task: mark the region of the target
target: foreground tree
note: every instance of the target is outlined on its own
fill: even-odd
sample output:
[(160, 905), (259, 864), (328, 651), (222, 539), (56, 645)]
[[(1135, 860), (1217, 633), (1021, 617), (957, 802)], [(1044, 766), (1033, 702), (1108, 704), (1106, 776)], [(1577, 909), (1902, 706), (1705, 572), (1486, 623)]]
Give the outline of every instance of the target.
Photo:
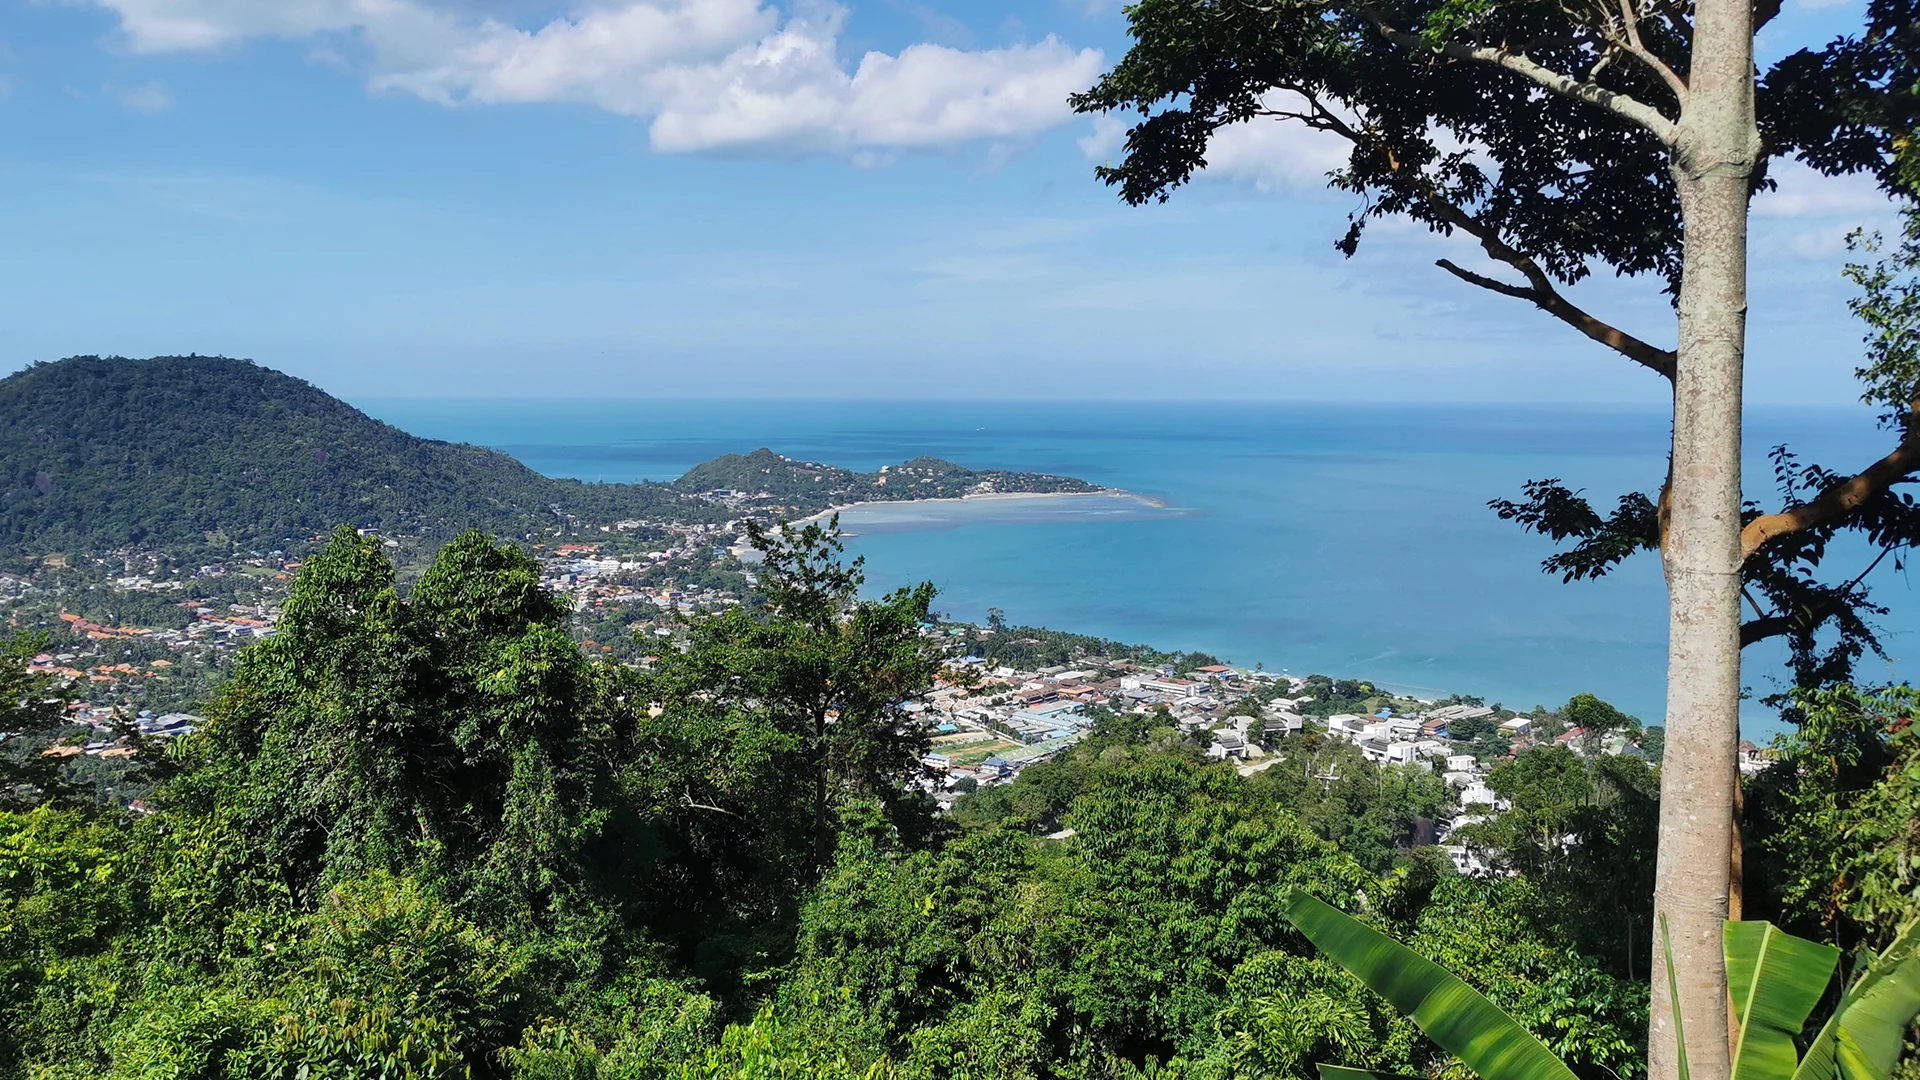
[(846, 562), (835, 525), (811, 524), (749, 534), (763, 558), (757, 572), (757, 604), (693, 620), (682, 646), (657, 657), (639, 692), (653, 705), (640, 733), (650, 763), (643, 779), (657, 803), (681, 816), (693, 844), (703, 855), (701, 876), (683, 884), (690, 891), (732, 892), (726, 932), (738, 936), (727, 948), (755, 957), (778, 957), (803, 893), (831, 863), (846, 814), (858, 817), (876, 805), (890, 825), (908, 835), (924, 835), (931, 823), (931, 807), (904, 784), (927, 746), (926, 724), (909, 706), (929, 690), (943, 658), (937, 645), (921, 632), (935, 591), (928, 583), (872, 600), (860, 600), (861, 561)]
[[(1401, 213), (1443, 234), (1465, 233), (1517, 283), (1440, 260), (1440, 267), (1471, 285), (1525, 301), (1671, 383), (1675, 424), (1668, 482), (1645, 513), (1662, 555), (1670, 591), (1668, 708), (1656, 904), (1673, 930), (1680, 1012), (1693, 1035), (1693, 1067), (1712, 1078), (1728, 1071), (1721, 923), (1728, 916), (1738, 731), (1741, 566), (1756, 548), (1828, 521), (1826, 491), (1743, 540), (1740, 467), (1748, 196), (1763, 183), (1768, 153), (1808, 149), (1813, 164), (1834, 171), (1878, 166), (1905, 114), (1861, 106), (1884, 98), (1885, 57), (1782, 65), (1784, 89), (1768, 98), (1771, 116), (1757, 116), (1752, 34), (1780, 10), (1777, 2), (1468, 3), (1463, 0), (1212, 2), (1205, 0), (1145, 0), (1128, 10), (1136, 43), (1123, 62), (1074, 103), (1082, 111), (1138, 110), (1121, 163), (1099, 170), (1133, 204), (1164, 198), (1206, 164), (1208, 143), (1221, 128), (1262, 117), (1294, 121), (1348, 141), (1352, 154), (1330, 182), (1366, 198), (1339, 246), (1351, 254), (1372, 217)], [(1587, 312), (1561, 291), (1599, 266), (1659, 277), (1678, 305), (1677, 346), (1667, 350)], [(1655, 1080), (1676, 1078), (1664, 953), (1654, 951), (1652, 1046)], [(1819, 133), (1843, 126), (1852, 138), (1840, 152), (1823, 145)]]
[(0, 811), (26, 809), (43, 803), (84, 799), (91, 794), (62, 776), (63, 759), (44, 755), (50, 739), (70, 723), (66, 708), (72, 699), (70, 689), (54, 677), (31, 670), (28, 663), (49, 644), (45, 634), (16, 634), (0, 642)]
[(1448, 842), (1466, 842), (1481, 850), (1489, 864), (1521, 874), (1562, 912), (1567, 927), (1586, 952), (1602, 959), (1629, 979), (1646, 972), (1644, 949), (1654, 936), (1651, 899), (1658, 814), (1656, 773), (1641, 757), (1599, 755), (1583, 758), (1564, 746), (1539, 746), (1492, 770), (1486, 784), (1511, 806), (1481, 823), (1457, 829)]
[(142, 816), (52, 807), (0, 812), (0, 1077), (515, 1077), (962, 1077), (1275, 1075), (1307, 1080), (1314, 1056), (1339, 1055), (1414, 1075), (1439, 1065), (1410, 1024), (1309, 950), (1284, 921), (1285, 890), (1307, 887), (1465, 973), (1582, 1073), (1639, 1080), (1646, 997), (1580, 944), (1588, 919), (1523, 877), (1467, 878), (1400, 846), (1443, 797), (1431, 774), (1349, 758), (1337, 784), (1208, 764), (1166, 717), (1102, 716), (1081, 746), (966, 800), (980, 811), (933, 830), (906, 786), (923, 723), (909, 704), (928, 678), (924, 588), (865, 602), (828, 529), (764, 538), (763, 594), (735, 611), (697, 621), (645, 672), (583, 656), (558, 633), (565, 611), (524, 552), (470, 535), (442, 552), (409, 592), (400, 590), (378, 544), (345, 532), (303, 568), (277, 635), (249, 647), (201, 731), (168, 744), (172, 768)]
[(1777, 758), (1748, 788), (1749, 837), (1765, 888), (1756, 898), (1772, 918), (1797, 933), (1829, 940), (1847, 949), (1883, 949), (1920, 910), (1920, 729), (1912, 724), (1920, 696), (1908, 686), (1877, 693), (1843, 687), (1797, 693), (1795, 705), (1803, 719), (1798, 729), (1776, 743)]
[(564, 606), (540, 587), (538, 563), (521, 550), (469, 532), (442, 550), (403, 600), (378, 541), (343, 529), (301, 570), (275, 636), (247, 650), (212, 706), (207, 730), (173, 755), (180, 772), (164, 793), (176, 807), (229, 820), (244, 832), (260, 865), (272, 869), (294, 900), (305, 903), (333, 884), (377, 871), (421, 873), (476, 912), (507, 921), (562, 918), (601, 877), (617, 877), (632, 838), (610, 835), (618, 822), (595, 810), (631, 759), (633, 716), (621, 699), (622, 668), (590, 664), (564, 631)]

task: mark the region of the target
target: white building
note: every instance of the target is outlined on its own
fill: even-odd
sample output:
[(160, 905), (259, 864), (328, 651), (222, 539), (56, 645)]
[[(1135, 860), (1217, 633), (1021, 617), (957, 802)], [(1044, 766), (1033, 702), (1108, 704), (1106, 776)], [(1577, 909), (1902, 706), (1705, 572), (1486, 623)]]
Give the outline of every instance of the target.
[(1446, 845), (1441, 849), (1448, 854), (1458, 872), (1464, 875), (1474, 876), (1492, 873), (1492, 869), (1473, 851), (1465, 845)]
[(1474, 782), (1463, 789), (1460, 794), (1460, 802), (1463, 807), (1477, 804), (1490, 806), (1497, 810), (1509, 809), (1510, 804), (1499, 796), (1481, 780), (1476, 778)]
[(1228, 758), (1240, 759), (1247, 757), (1247, 744), (1241, 737), (1230, 732), (1223, 731), (1214, 733), (1214, 740), (1207, 752), (1209, 757), (1215, 760), (1224, 760)]
[(1137, 689), (1179, 697), (1199, 697), (1206, 689), (1203, 684), (1187, 680), (1168, 677), (1161, 677), (1141, 680)]
[(1327, 732), (1329, 736), (1349, 741), (1356, 741), (1364, 736), (1364, 731), (1367, 722), (1365, 717), (1349, 714), (1334, 714), (1327, 719)]
[(1287, 710), (1272, 710), (1267, 713), (1264, 723), (1264, 730), (1268, 739), (1277, 738), (1302, 731), (1305, 723), (1304, 717), (1297, 713)]

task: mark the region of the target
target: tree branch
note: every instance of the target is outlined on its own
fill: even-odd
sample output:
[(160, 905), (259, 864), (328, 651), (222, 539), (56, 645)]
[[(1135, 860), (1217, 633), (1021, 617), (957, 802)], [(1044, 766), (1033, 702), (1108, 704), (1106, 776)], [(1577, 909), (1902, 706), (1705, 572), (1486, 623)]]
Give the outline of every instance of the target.
[[(1624, 36), (1617, 38), (1610, 33), (1606, 35), (1614, 44), (1639, 61), (1663, 81), (1684, 110), (1689, 89), (1684, 80), (1656, 54), (1646, 47), (1639, 32), (1639, 17), (1632, 0), (1619, 0)], [(1779, 0), (1773, 0), (1777, 9)]]
[(1748, 523), (1741, 531), (1742, 559), (1750, 558), (1771, 540), (1838, 521), (1920, 468), (1920, 418), (1910, 413), (1903, 438), (1896, 448), (1857, 475), (1831, 487), (1812, 500), (1775, 513), (1763, 515)]
[(1509, 284), (1465, 269), (1444, 258), (1436, 261), (1436, 266), (1472, 285), (1510, 297), (1531, 301), (1536, 301), (1537, 295), (1532, 288)]
[(1844, 587), (1843, 591), (1850, 592), (1861, 584), (1868, 575), (1895, 549), (1896, 545), (1884, 546), (1874, 560)]
[(688, 797), (683, 796), (681, 804), (683, 808), (704, 810), (718, 813), (744, 821), (748, 819), (733, 811), (717, 806), (695, 801)]
[[(1446, 223), (1476, 238), (1488, 256), (1519, 271), (1529, 281), (1527, 286), (1512, 285), (1469, 271), (1444, 258), (1435, 264), (1469, 284), (1531, 303), (1595, 341), (1665, 377), (1671, 384), (1677, 372), (1676, 352), (1657, 347), (1598, 318), (1566, 299), (1556, 288), (1550, 275), (1531, 257), (1505, 241), (1496, 228), (1485, 223), (1451, 201), (1439, 195), (1423, 178), (1417, 178), (1422, 200)], [(1259, 110), (1258, 115), (1296, 120), (1311, 128), (1332, 132), (1359, 146), (1368, 141), (1369, 136), (1329, 110), (1313, 91), (1291, 86), (1290, 90), (1306, 102), (1309, 112), (1272, 108)], [(1398, 173), (1405, 167), (1390, 147), (1381, 146), (1391, 169)]]
[(1601, 320), (1566, 299), (1550, 285), (1524, 287), (1507, 284), (1461, 268), (1447, 259), (1439, 259), (1436, 265), (1468, 283), (1508, 296), (1528, 301), (1589, 337), (1670, 380), (1675, 377), (1676, 359), (1673, 351), (1659, 348)]
[[(1555, 287), (1552, 279), (1534, 259), (1502, 239), (1497, 229), (1482, 222), (1457, 204), (1436, 194), (1431, 185), (1420, 179), (1421, 197), (1448, 224), (1476, 238), (1488, 256), (1519, 271), (1530, 282), (1527, 287), (1510, 285), (1463, 269), (1445, 258), (1436, 264), (1464, 281), (1500, 294), (1529, 301), (1589, 337), (1673, 381), (1677, 368), (1677, 355), (1673, 350), (1662, 349), (1602, 321), (1566, 299)], [(1325, 107), (1316, 94), (1296, 88), (1292, 91), (1308, 103), (1310, 115), (1288, 110), (1262, 110), (1267, 115), (1296, 119), (1310, 127), (1334, 133), (1359, 146), (1368, 137)], [(1391, 148), (1383, 147), (1391, 167), (1396, 173), (1404, 167)]]
[(1765, 615), (1744, 586), (1742, 591), (1754, 608), (1757, 617), (1742, 625), (1742, 647), (1772, 637), (1806, 630), (1824, 623), (1834, 613), (1843, 611), (1858, 599), (1855, 592), (1867, 576), (1902, 544), (1890, 544), (1883, 547), (1877, 555), (1859, 574), (1837, 589), (1825, 590), (1821, 599), (1798, 610)]
[(1776, 615), (1745, 621), (1741, 627), (1740, 643), (1743, 648), (1767, 639), (1784, 635), (1792, 632), (1795, 624), (1792, 616), (1782, 615)]
[(1363, 6), (1353, 9), (1372, 23), (1380, 33), (1390, 41), (1405, 48), (1433, 51), (1448, 57), (1498, 67), (1517, 74), (1554, 93), (1598, 107), (1637, 124), (1670, 149), (1677, 137), (1677, 126), (1655, 108), (1628, 95), (1615, 92), (1543, 66), (1522, 53), (1495, 46), (1476, 46), (1448, 42), (1437, 46), (1419, 35), (1395, 29), (1380, 16)]
[(1505, 295), (1528, 300), (1589, 337), (1673, 381), (1677, 372), (1677, 353), (1659, 348), (1598, 319), (1564, 298), (1556, 289), (1550, 276), (1530, 257), (1501, 238), (1494, 229), (1456, 205), (1428, 191), (1427, 201), (1451, 224), (1477, 239), (1488, 256), (1519, 271), (1529, 282), (1526, 288), (1509, 285), (1463, 270), (1444, 258), (1438, 265), (1466, 281)]
[(1845, 606), (1841, 598), (1833, 597), (1797, 611), (1760, 616), (1742, 623), (1740, 642), (1742, 648), (1770, 638), (1786, 635), (1822, 623), (1832, 614)]

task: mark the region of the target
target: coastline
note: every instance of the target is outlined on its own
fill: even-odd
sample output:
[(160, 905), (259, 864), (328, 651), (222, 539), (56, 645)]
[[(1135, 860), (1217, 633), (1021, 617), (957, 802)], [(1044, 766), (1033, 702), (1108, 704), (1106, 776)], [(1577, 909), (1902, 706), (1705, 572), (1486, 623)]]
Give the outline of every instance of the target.
[(845, 510), (868, 506), (903, 506), (1014, 500), (1064, 500), (1123, 497), (1138, 500), (1154, 509), (1166, 509), (1168, 504), (1161, 500), (1122, 489), (1110, 488), (1087, 492), (1002, 492), (971, 494), (957, 497), (887, 500), (866, 500), (834, 506), (802, 518), (793, 519), (791, 524), (798, 527), (824, 521)]

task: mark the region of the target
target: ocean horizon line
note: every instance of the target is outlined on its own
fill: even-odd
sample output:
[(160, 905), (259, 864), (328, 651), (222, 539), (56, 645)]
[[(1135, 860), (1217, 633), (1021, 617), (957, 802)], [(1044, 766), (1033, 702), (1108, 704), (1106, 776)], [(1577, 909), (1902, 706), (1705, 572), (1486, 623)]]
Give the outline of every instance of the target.
[[(1641, 400), (1494, 399), (1380, 399), (1357, 397), (1116, 397), (1078, 396), (1064, 403), (1058, 395), (988, 396), (974, 397), (939, 394), (920, 396), (728, 396), (669, 394), (514, 394), (384, 393), (368, 395), (338, 394), (351, 404), (436, 402), (525, 406), (531, 404), (618, 406), (662, 404), (774, 406), (778, 407), (851, 405), (976, 406), (1057, 409), (1064, 404), (1083, 406), (1129, 406), (1145, 408), (1197, 407), (1259, 409), (1294, 407), (1341, 407), (1387, 410), (1520, 409), (1541, 408), (1589, 413), (1670, 414), (1668, 398)], [(1779, 412), (1833, 412), (1871, 416), (1875, 409), (1858, 401), (1786, 401), (1747, 400), (1748, 411)]]

